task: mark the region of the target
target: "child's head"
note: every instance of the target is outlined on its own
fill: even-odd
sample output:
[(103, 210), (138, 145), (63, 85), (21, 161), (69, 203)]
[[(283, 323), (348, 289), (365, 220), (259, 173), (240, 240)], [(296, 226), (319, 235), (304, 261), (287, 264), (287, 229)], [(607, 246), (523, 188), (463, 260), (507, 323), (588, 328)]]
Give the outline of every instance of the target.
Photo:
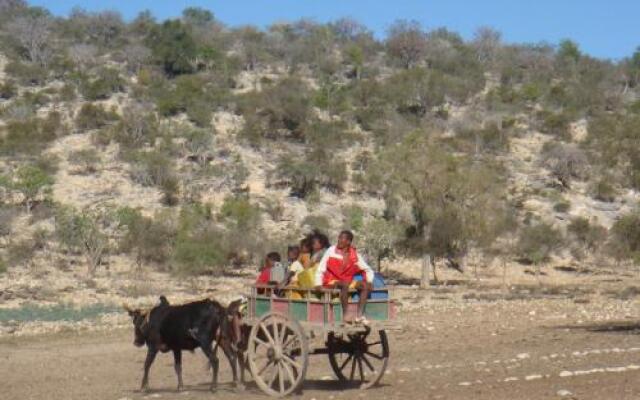
[(301, 240), (300, 243), (299, 249), (300, 253), (311, 253), (312, 248), (311, 245), (311, 237), (309, 236)]
[(331, 246), (330, 245), (328, 237), (322, 233), (316, 232), (312, 239), (312, 249), (314, 253), (315, 253)]
[(288, 246), (287, 252), (287, 256), (289, 261), (293, 261), (298, 259), (300, 254), (300, 247), (296, 245), (291, 245), (293, 246)]
[(280, 262), (281, 260), (280, 254), (276, 252), (271, 252), (267, 254), (265, 261), (265, 267), (269, 268), (273, 267), (275, 263)]

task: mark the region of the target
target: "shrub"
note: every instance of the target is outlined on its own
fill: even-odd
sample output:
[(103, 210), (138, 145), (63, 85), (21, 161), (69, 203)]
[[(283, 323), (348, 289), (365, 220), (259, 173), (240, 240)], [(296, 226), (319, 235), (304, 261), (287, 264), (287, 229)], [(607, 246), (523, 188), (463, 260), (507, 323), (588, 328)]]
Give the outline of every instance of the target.
[(603, 178), (595, 182), (591, 187), (591, 192), (593, 197), (597, 200), (605, 202), (612, 202), (616, 200), (617, 192), (614, 186), (609, 179)]
[(348, 206), (343, 208), (343, 214), (345, 217), (345, 221), (347, 229), (358, 232), (363, 228), (364, 222), (364, 212), (362, 208), (354, 204)]
[(607, 232), (605, 228), (596, 224), (591, 224), (587, 218), (581, 217), (576, 217), (571, 220), (567, 227), (567, 231), (583, 246), (590, 250), (596, 250), (606, 239)]
[(14, 61), (8, 63), (5, 67), (5, 72), (10, 76), (14, 78), (23, 85), (42, 85), (46, 82), (48, 75), (47, 70), (43, 67), (37, 64), (25, 63)]
[(152, 262), (161, 265), (167, 264), (171, 257), (175, 243), (176, 229), (171, 218), (163, 214), (158, 214), (153, 218), (145, 217), (137, 210), (129, 208), (122, 208), (117, 211), (118, 226), (126, 232), (119, 241), (119, 249), (124, 252), (134, 255), (138, 268), (144, 263)]
[(7, 81), (1, 84), (0, 85), (0, 99), (10, 99), (15, 96), (17, 95), (17, 89), (15, 85), (12, 81)]
[(102, 128), (118, 120), (118, 115), (113, 111), (107, 111), (100, 105), (95, 105), (91, 103), (86, 103), (81, 107), (76, 116), (75, 121), (76, 129), (83, 131)]
[(41, 169), (36, 166), (27, 165), (18, 169), (12, 187), (21, 192), (25, 198), (25, 204), (27, 208), (27, 211), (31, 211), (34, 201), (54, 183), (54, 179)]
[(131, 177), (135, 182), (144, 186), (156, 186), (161, 187), (169, 180), (173, 179), (173, 161), (165, 153), (158, 151), (153, 151), (149, 152), (138, 152), (132, 155), (132, 161), (134, 165), (131, 172)]
[(180, 20), (167, 20), (161, 25), (155, 26), (146, 38), (146, 44), (151, 49), (153, 60), (162, 67), (168, 75), (176, 75), (193, 72), (193, 67), (191, 62), (195, 57), (197, 53), (197, 47), (188, 25), (183, 24)]
[(146, 145), (153, 145), (158, 135), (159, 124), (157, 118), (151, 110), (141, 107), (131, 107), (124, 110), (122, 117), (109, 131), (100, 133), (103, 135), (108, 135), (108, 139), (112, 139), (119, 143), (124, 149), (136, 149)]
[(313, 230), (324, 232), (330, 232), (331, 226), (329, 219), (325, 216), (321, 215), (309, 215), (304, 218), (301, 224), (303, 226), (305, 226)]
[(555, 212), (561, 213), (565, 213), (569, 211), (571, 207), (571, 206), (570, 202), (565, 201), (561, 201), (557, 203), (556, 203), (553, 208)]
[(80, 86), (80, 91), (86, 100), (92, 101), (110, 98), (111, 94), (124, 91), (125, 85), (117, 70), (109, 68), (104, 68), (99, 71), (98, 76), (94, 79), (83, 79)]
[(37, 251), (36, 243), (31, 239), (24, 239), (17, 241), (10, 244), (7, 249), (7, 262), (11, 265), (25, 265), (31, 262)]
[(545, 167), (549, 168), (551, 172), (560, 182), (566, 188), (570, 188), (571, 184), (571, 180), (575, 178), (582, 179), (587, 176), (589, 165), (586, 154), (578, 146), (571, 144), (550, 144), (543, 147), (542, 162)]
[(86, 211), (77, 212), (69, 207), (59, 209), (55, 219), (55, 234), (59, 242), (70, 251), (83, 254), (87, 262), (87, 271), (89, 275), (93, 275), (102, 262), (102, 258), (108, 253), (108, 238), (105, 232), (105, 228), (109, 225), (109, 215)]
[(225, 199), (220, 211), (220, 215), (225, 223), (226, 226), (240, 232), (252, 230), (254, 227), (259, 226), (261, 217), (260, 212), (260, 208), (251, 203), (248, 198), (241, 196), (228, 196)]
[(3, 274), (7, 272), (8, 271), (8, 267), (6, 262), (3, 257), (0, 257), (0, 274)]
[(46, 118), (30, 118), (23, 121), (9, 121), (5, 127), (6, 133), (5, 137), (0, 137), (0, 153), (5, 153), (9, 155), (22, 154), (35, 154), (39, 153), (53, 140), (64, 133), (64, 127), (61, 121), (61, 115), (57, 112), (50, 112)]
[(611, 229), (611, 238), (616, 258), (621, 259), (629, 259), (640, 260), (640, 214), (636, 213), (628, 213), (630, 214), (623, 215), (615, 222)]
[(569, 138), (569, 128), (571, 121), (571, 116), (562, 112), (556, 113), (546, 110), (538, 112), (537, 116), (540, 123), (539, 128), (541, 132), (552, 135), (562, 139), (566, 139)]
[(98, 153), (95, 149), (91, 148), (92, 149), (84, 149), (72, 152), (69, 156), (68, 160), (71, 164), (76, 166), (78, 168), (77, 173), (84, 174), (94, 174), (97, 170), (97, 164), (101, 161)]
[(560, 233), (550, 225), (545, 223), (539, 223), (535, 225), (525, 227), (521, 232), (518, 239), (517, 248), (519, 255), (525, 260), (534, 264), (540, 264), (547, 261), (552, 252), (559, 248), (562, 244), (562, 237)]

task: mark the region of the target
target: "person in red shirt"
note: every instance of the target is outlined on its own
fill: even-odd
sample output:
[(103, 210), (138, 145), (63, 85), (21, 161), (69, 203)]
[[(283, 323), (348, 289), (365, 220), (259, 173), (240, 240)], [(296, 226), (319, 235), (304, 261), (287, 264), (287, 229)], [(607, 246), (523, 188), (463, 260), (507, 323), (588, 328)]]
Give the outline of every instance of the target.
[[(317, 268), (315, 278), (315, 286), (319, 289), (325, 288), (336, 289), (340, 289), (340, 298), (344, 312), (343, 320), (346, 322), (353, 322), (355, 317), (348, 312), (349, 289), (355, 289), (359, 291), (359, 302), (355, 319), (356, 322), (366, 323), (364, 315), (368, 294), (371, 289), (374, 278), (374, 272), (371, 268), (352, 245), (353, 237), (353, 233), (347, 230), (339, 233), (337, 245), (330, 247), (324, 254)], [(354, 281), (354, 276), (360, 274), (364, 277), (362, 281)]]
[[(271, 252), (266, 256), (264, 264), (256, 280), (256, 285), (267, 285), (272, 283), (271, 276), (271, 272), (275, 264), (281, 261), (280, 253), (275, 252)], [(264, 289), (258, 289), (258, 293), (264, 292)]]

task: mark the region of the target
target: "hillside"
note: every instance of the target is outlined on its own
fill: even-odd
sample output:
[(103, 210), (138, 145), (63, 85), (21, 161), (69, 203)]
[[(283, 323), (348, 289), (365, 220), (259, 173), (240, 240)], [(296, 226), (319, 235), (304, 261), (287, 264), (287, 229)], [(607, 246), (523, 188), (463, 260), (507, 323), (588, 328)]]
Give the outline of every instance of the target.
[[(266, 28), (223, 26), (209, 11), (188, 7), (179, 20), (157, 21), (145, 12), (129, 23), (113, 12), (90, 13), (79, 10), (68, 18), (54, 18), (47, 11), (15, 1), (0, 1), (0, 306), (15, 307), (31, 302), (116, 304), (124, 298), (149, 303), (162, 290), (186, 298), (197, 292), (218, 290), (227, 299), (240, 290), (268, 250), (282, 250), (315, 228), (334, 236), (345, 227), (355, 232), (357, 244), (375, 265), (392, 266), (395, 279), (415, 277), (424, 253), (436, 259), (440, 280), (474, 280), (509, 275), (511, 280), (561, 282), (579, 271), (595, 278), (599, 274), (630, 274), (640, 255), (640, 140), (640, 51), (618, 62), (591, 58), (569, 40), (552, 45), (503, 44), (499, 32), (482, 27), (471, 41), (443, 28), (427, 31), (413, 22), (396, 21), (385, 40), (377, 40), (365, 26), (348, 19), (322, 24), (304, 20)], [(462, 273), (447, 269), (460, 264)]]

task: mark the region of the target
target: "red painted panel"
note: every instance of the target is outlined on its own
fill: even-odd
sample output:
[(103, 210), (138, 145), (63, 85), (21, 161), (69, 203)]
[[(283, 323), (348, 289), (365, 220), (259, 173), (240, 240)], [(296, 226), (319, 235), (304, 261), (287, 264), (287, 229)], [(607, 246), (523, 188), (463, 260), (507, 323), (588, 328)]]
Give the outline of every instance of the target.
[(284, 315), (288, 315), (289, 308), (289, 304), (288, 300), (278, 299), (273, 299), (272, 302), (272, 312), (276, 312)]
[(310, 322), (322, 324), (324, 323), (325, 315), (324, 309), (325, 305), (321, 303), (310, 303), (309, 306), (309, 318), (308, 316), (309, 322)]

